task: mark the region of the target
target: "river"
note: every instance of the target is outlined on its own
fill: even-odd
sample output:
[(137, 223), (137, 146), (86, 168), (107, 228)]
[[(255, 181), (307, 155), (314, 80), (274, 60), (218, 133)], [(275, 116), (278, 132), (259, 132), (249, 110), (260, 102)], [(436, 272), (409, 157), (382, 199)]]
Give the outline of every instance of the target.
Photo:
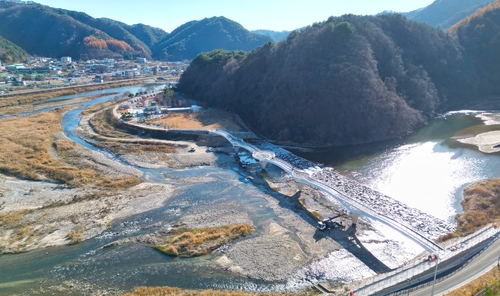
[(500, 159), (499, 154), (486, 154), (478, 151), (477, 147), (458, 143), (455, 138), (466, 136), (474, 136), (485, 131), (496, 130), (498, 126), (487, 126), (472, 112), (463, 111), (447, 113), (446, 119), (435, 119), (426, 126), (410, 136), (400, 139), (381, 142), (373, 144), (329, 149), (314, 153), (297, 152), (300, 156), (335, 168), (342, 173), (385, 194), (420, 210), (453, 223), (456, 214), (463, 212), (460, 202), (463, 198), (463, 189), (472, 182), (489, 178), (500, 177)]
[[(173, 225), (179, 218), (179, 213), (189, 211), (190, 205), (181, 206), (187, 198), (192, 204), (220, 198), (221, 193), (227, 192), (225, 202), (231, 202), (248, 213), (258, 232), (262, 232), (269, 221), (280, 221), (275, 213), (266, 206), (267, 201), (259, 197), (259, 188), (245, 182), (236, 166), (227, 168), (199, 167), (187, 170), (138, 168), (151, 180), (168, 184), (169, 180), (189, 175), (210, 176), (218, 181), (213, 183), (194, 185), (185, 190), (176, 191), (169, 203), (162, 208), (115, 222), (110, 230), (99, 236), (74, 246), (54, 247), (22, 254), (0, 256), (0, 294), (7, 295), (29, 291), (57, 293), (53, 290), (44, 290), (39, 287), (57, 285), (87, 285), (89, 292), (101, 289), (113, 292), (141, 285), (168, 285), (186, 288), (239, 289), (251, 291), (262, 291), (280, 289), (283, 285), (254, 280), (215, 268), (210, 264), (213, 254), (196, 258), (171, 258), (161, 254), (149, 247), (138, 243), (127, 244), (116, 248), (102, 249), (104, 245), (117, 239), (147, 233), (144, 227), (161, 221)], [(499, 176), (500, 158), (496, 155), (486, 155), (469, 146), (459, 144), (452, 137), (467, 134), (474, 135), (486, 129), (480, 120), (470, 114), (459, 113), (447, 116), (447, 120), (437, 119), (413, 135), (403, 139), (367, 145), (331, 149), (314, 153), (299, 153), (303, 157), (334, 167), (343, 173), (412, 206), (452, 222), (454, 214), (461, 211), (460, 203), (464, 186), (474, 181)], [(81, 107), (68, 111), (63, 118), (64, 132), (70, 139), (90, 149), (98, 149), (77, 136), (74, 131), (78, 124), (80, 112), (88, 106), (111, 99), (116, 95), (111, 95), (84, 102)], [(77, 97), (110, 92), (137, 92), (146, 86), (133, 86), (86, 93), (58, 98), (51, 100), (65, 100)], [(103, 151), (110, 158), (121, 161), (109, 152)], [(59, 295), (68, 295), (67, 289)], [(81, 289), (75, 295), (81, 295)]]
[[(241, 289), (251, 291), (261, 291), (278, 289), (282, 285), (250, 279), (236, 274), (223, 271), (219, 268), (214, 268), (212, 255), (193, 258), (173, 258), (163, 255), (145, 244), (135, 243), (125, 245), (117, 248), (103, 249), (104, 245), (121, 238), (125, 238), (156, 231), (144, 229), (160, 222), (171, 226), (178, 222), (180, 213), (188, 212), (198, 203), (218, 201), (236, 204), (235, 209), (247, 212), (258, 233), (262, 233), (270, 221), (280, 220), (271, 209), (266, 207), (267, 201), (259, 197), (259, 189), (247, 182), (238, 172), (238, 164), (235, 164), (224, 169), (211, 167), (195, 167), (188, 170), (164, 168), (154, 169), (135, 167), (143, 172), (148, 181), (170, 184), (174, 180), (192, 176), (201, 176), (213, 178), (217, 181), (207, 184), (201, 183), (175, 192), (164, 207), (115, 222), (110, 230), (97, 237), (72, 246), (53, 247), (14, 255), (0, 255), (0, 295), (10, 295), (18, 293), (61, 295), (68, 295), (73, 287), (79, 286), (73, 294), (78, 296), (87, 289), (89, 295), (96, 291), (105, 291), (114, 293), (142, 285), (155, 286), (167, 285), (188, 288), (223, 289)], [(90, 149), (100, 151), (109, 158), (127, 164), (111, 152), (102, 150), (85, 141), (74, 131), (80, 119), (79, 114), (89, 106), (113, 99), (117, 94), (113, 94), (81, 103), (79, 107), (69, 111), (63, 116), (62, 123), (65, 135), (75, 142)], [(79, 97), (108, 93), (123, 93), (127, 91), (134, 93), (146, 89), (147, 85), (140, 85), (95, 91), (51, 99), (43, 102), (64, 101)], [(23, 114), (24, 115), (51, 110), (57, 107), (50, 107)], [(65, 291), (59, 291), (45, 287), (63, 286)]]

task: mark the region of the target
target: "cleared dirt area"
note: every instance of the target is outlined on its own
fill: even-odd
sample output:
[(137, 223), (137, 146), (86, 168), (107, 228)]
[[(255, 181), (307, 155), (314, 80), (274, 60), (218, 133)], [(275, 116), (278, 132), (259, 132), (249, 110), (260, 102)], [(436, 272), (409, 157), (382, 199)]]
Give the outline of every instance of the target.
[(173, 128), (188, 129), (219, 129), (224, 128), (233, 131), (247, 131), (239, 125), (237, 119), (234, 115), (224, 111), (214, 110), (204, 111), (197, 113), (172, 113), (160, 119), (148, 121), (148, 123), (156, 124), (161, 123), (161, 125)]

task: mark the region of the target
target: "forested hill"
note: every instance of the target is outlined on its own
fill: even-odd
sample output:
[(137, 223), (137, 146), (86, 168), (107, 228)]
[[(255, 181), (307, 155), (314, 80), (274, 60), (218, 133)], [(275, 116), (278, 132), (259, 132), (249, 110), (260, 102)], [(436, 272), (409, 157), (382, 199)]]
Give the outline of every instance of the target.
[(478, 85), (477, 95), (484, 96), (496, 97), (500, 96), (500, 0), (498, 0), (479, 10), (474, 14), (458, 23), (448, 31), (456, 37), (466, 52), (468, 61), (475, 67), (476, 78)]
[(70, 56), (77, 58), (94, 58), (132, 56), (150, 56), (150, 51), (144, 43), (118, 25), (105, 20), (94, 19), (86, 14), (57, 9), (34, 3), (30, 3), (7, 1), (0, 1), (0, 35), (20, 46), (30, 54), (53, 57)]
[(3, 63), (8, 63), (17, 62), (21, 61), (28, 56), (26, 52), (21, 48), (8, 40), (0, 36), (0, 61)]
[(221, 48), (229, 50), (243, 50), (248, 51), (264, 44), (269, 41), (273, 41), (271, 37), (251, 33), (239, 24), (224, 17), (214, 17), (196, 21), (191, 21), (179, 27), (157, 44), (153, 46), (153, 54), (158, 58), (167, 58), (171, 60), (193, 59), (199, 53)]
[(276, 42), (278, 42), (286, 38), (286, 36), (292, 31), (282, 31), (264, 30), (252, 30), (251, 32), (255, 34), (258, 34), (272, 37)]
[(432, 4), (422, 9), (416, 10), (405, 14), (408, 18), (419, 22), (423, 22), (429, 25), (446, 29), (454, 25), (454, 24), (470, 15), (480, 8), (494, 1), (495, 0), (435, 0)]
[(398, 14), (376, 16), (360, 16), (348, 15), (330, 19), (290, 34), (286, 40), (275, 45), (270, 42), (252, 53), (217, 51), (202, 54), (195, 58), (180, 79), (179, 90), (190, 97), (218, 106), (232, 110), (243, 116), (251, 126), (269, 138), (307, 145), (342, 145), (363, 143), (402, 136), (410, 133), (427, 122), (438, 111), (444, 110), (453, 104), (459, 106), (468, 102), (477, 89), (474, 72), (466, 62), (456, 39), (439, 29), (409, 20)]

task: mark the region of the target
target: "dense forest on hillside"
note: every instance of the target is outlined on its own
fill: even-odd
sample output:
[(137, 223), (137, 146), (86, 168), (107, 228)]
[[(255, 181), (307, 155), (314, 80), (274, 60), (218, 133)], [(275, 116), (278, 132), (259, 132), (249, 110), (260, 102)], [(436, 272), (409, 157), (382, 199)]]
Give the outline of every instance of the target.
[(269, 41), (274, 40), (270, 37), (251, 33), (239, 24), (224, 17), (213, 17), (197, 21), (191, 21), (179, 27), (172, 32), (164, 39), (153, 46), (153, 53), (155, 57), (162, 59), (177, 60), (192, 59), (199, 53), (221, 48), (229, 50), (251, 50)]
[(28, 56), (26, 52), (21, 48), (8, 40), (0, 36), (0, 61), (3, 63), (10, 63), (17, 62), (21, 61)]
[(450, 33), (457, 37), (467, 55), (468, 60), (476, 67), (476, 79), (479, 85), (477, 94), (481, 96), (500, 96), (500, 0), (498, 0), (479, 10), (474, 14), (458, 23), (450, 29)]
[(361, 16), (347, 15), (330, 19), (290, 34), (286, 40), (275, 45), (269, 43), (248, 54), (237, 52), (217, 51), (202, 54), (195, 58), (180, 80), (179, 90), (188, 96), (216, 106), (227, 108), (243, 116), (250, 125), (269, 138), (308, 145), (342, 145), (364, 143), (406, 135), (424, 124), (437, 113), (453, 107), (466, 106), (474, 100), (478, 91), (478, 81), (474, 66), (467, 60), (457, 39), (439, 29), (409, 20), (398, 14), (375, 16)]
[(71, 11), (60, 9), (55, 9), (59, 15), (67, 15), (73, 18), (73, 19), (107, 34), (111, 38), (122, 41), (128, 44), (130, 48), (124, 51), (132, 52), (136, 52), (138, 56), (146, 57), (151, 59), (151, 51), (147, 45), (125, 29), (120, 23), (109, 19), (103, 18), (94, 18), (82, 12)]
[(253, 30), (250, 32), (257, 34), (268, 36), (272, 37), (276, 42), (278, 42), (286, 38), (291, 31), (282, 31), (264, 30)]
[[(58, 57), (67, 55), (76, 58), (87, 58), (120, 57), (127, 53), (134, 55), (140, 55), (147, 54), (147, 50), (143, 50), (143, 43), (130, 34), (124, 34), (138, 42), (131, 45), (121, 39), (114, 38), (105, 32), (82, 22), (72, 17), (79, 14), (81, 19), (94, 24), (106, 23), (97, 20), (91, 21), (91, 17), (82, 13), (76, 13), (37, 4), (16, 3), (8, 1), (0, 1), (0, 35), (15, 43), (31, 54), (53, 57)], [(119, 35), (119, 28), (115, 32), (116, 27), (109, 25), (108, 31), (118, 37), (125, 37)]]
[(140, 40), (145, 43), (149, 48), (160, 41), (168, 35), (168, 33), (161, 29), (142, 24), (137, 24), (130, 26), (122, 23), (121, 25), (128, 31), (138, 38)]
[(215, 17), (186, 23), (169, 34), (161, 29), (142, 24), (130, 25), (107, 18), (94, 18), (82, 12), (53, 8), (32, 2), (0, 0), (0, 35), (20, 46), (30, 54), (52, 57), (71, 56), (76, 59), (109, 58), (120, 58), (133, 59), (139, 56), (148, 58), (176, 60), (191, 59), (202, 52), (220, 48), (231, 50), (251, 50), (273, 39), (270, 37), (251, 33), (239, 24), (223, 17)]
[(449, 28), (455, 24), (473, 13), (480, 8), (481, 8), (494, 1), (495, 0), (437, 0), (428, 6), (418, 10), (406, 13), (405, 16), (409, 19), (425, 23), (432, 26), (444, 29)]

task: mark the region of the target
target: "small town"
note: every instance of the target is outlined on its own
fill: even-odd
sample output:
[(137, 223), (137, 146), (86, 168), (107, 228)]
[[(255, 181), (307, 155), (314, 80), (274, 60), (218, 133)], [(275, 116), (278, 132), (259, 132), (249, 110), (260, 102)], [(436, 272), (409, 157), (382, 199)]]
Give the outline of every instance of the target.
[(50, 295), (55, 296), (301, 296), (491, 296), (500, 294), (500, 0), (314, 1), (297, 0), (205, 1), (0, 0), (0, 267), (0, 296)]
[(130, 61), (122, 59), (111, 59), (80, 61), (75, 61), (70, 57), (62, 57), (58, 59), (35, 57), (27, 59), (26, 63), (7, 64), (3, 65), (0, 61), (0, 95), (32, 89), (48, 89), (67, 86), (73, 86), (116, 81), (131, 79), (151, 77), (159, 81), (170, 81), (175, 82), (183, 72), (189, 65), (189, 61), (169, 62), (161, 62), (149, 61), (145, 58), (138, 58), (134, 61)]

